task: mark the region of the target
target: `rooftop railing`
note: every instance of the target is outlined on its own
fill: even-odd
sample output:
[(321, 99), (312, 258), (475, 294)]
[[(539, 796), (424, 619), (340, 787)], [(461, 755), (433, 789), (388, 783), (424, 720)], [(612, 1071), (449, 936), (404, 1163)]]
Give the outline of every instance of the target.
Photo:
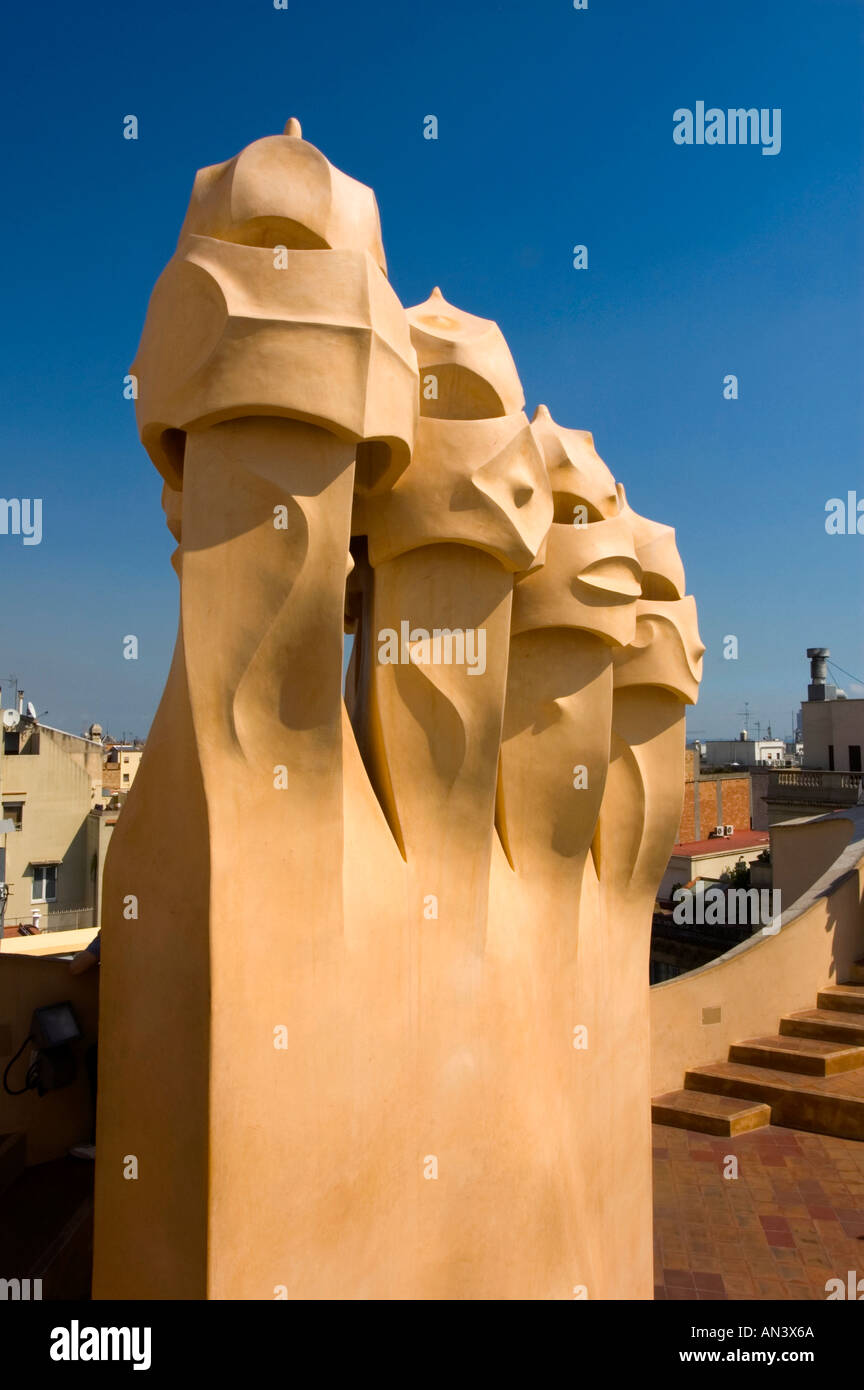
[(771, 773), (764, 796), (766, 800), (826, 804), (841, 806), (856, 805), (862, 798), (862, 785), (864, 774), (823, 770), (789, 769)]

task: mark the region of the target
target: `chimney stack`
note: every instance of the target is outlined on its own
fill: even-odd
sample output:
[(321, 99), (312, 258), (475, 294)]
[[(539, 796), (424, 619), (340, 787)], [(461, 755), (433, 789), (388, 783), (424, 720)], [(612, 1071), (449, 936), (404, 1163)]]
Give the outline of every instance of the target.
[(808, 701), (819, 702), (834, 699), (836, 694), (836, 687), (826, 684), (827, 673), (826, 664), (826, 658), (830, 657), (830, 649), (818, 647), (807, 648), (806, 656), (810, 659), (811, 667), (811, 681), (808, 687)]

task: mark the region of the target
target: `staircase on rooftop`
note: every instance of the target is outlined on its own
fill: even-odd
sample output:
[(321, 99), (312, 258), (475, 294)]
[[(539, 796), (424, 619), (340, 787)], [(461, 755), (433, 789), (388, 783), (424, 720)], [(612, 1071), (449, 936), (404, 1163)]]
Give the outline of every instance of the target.
[(864, 1139), (864, 959), (853, 966), (850, 982), (826, 987), (817, 993), (816, 1008), (784, 1015), (777, 1035), (746, 1039), (729, 1047), (729, 1061), (691, 1068), (685, 1074), (684, 1089), (656, 1097), (652, 1103), (653, 1122), (719, 1136), (735, 1136), (770, 1124), (852, 1139)]

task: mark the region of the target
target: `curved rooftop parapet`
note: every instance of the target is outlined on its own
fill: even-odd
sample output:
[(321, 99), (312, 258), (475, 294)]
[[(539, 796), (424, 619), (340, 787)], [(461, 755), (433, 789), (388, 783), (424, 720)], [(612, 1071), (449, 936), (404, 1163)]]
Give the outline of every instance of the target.
[[(724, 1059), (730, 1045), (743, 1038), (776, 1032), (778, 1017), (790, 1011), (811, 1007), (818, 989), (847, 979), (854, 961), (864, 952), (864, 804), (840, 812), (784, 823), (772, 829), (780, 833), (776, 844), (795, 836), (794, 863), (794, 884), (806, 884), (809, 869), (814, 876), (780, 915), (771, 930), (758, 932), (708, 964), (651, 988), (652, 1046), (652, 1089), (655, 1094), (679, 1086), (684, 1069)], [(827, 850), (836, 854), (824, 869)]]

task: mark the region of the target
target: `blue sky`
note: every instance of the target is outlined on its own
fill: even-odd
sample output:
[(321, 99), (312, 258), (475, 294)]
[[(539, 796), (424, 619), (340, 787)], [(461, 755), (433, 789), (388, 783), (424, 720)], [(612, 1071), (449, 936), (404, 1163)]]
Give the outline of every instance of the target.
[[(159, 501), (160, 481), (138, 442), (131, 405), (121, 395), (154, 281), (173, 251), (195, 171), (282, 127), (292, 113), (332, 162), (377, 190), (392, 283), (406, 305), (424, 299), (436, 283), (451, 301), (501, 323), (523, 378), (529, 413), (543, 400), (562, 424), (588, 429), (635, 508), (675, 526), (709, 654), (691, 731), (731, 737), (748, 700), (752, 717), (784, 734), (807, 685), (806, 645), (825, 644), (845, 670), (864, 675), (864, 536), (825, 534), (825, 501), (863, 487), (862, 74), (864, 7), (858, 0), (689, 0), (590, 0), (587, 12), (564, 0), (358, 4), (257, 0), (67, 6), (51, 0), (7, 13), (2, 32), (5, 70), (0, 90), (4, 144), (3, 321), (0, 354), (3, 496), (43, 498), (43, 543), (1, 535), (0, 677), (14, 673), (47, 722), (78, 731), (95, 718), (112, 731), (146, 735), (169, 667), (178, 598)], [(782, 151), (770, 158), (757, 147), (675, 145), (672, 112), (701, 100), (716, 107), (782, 108)], [(139, 636), (139, 661), (123, 660), (122, 637)], [(122, 139), (124, 115), (138, 115), (139, 141)], [(572, 246), (588, 245), (588, 270), (572, 269)], [(739, 637), (739, 660), (722, 659), (724, 635)], [(723, 400), (725, 374), (739, 376), (739, 400)], [(439, 140), (423, 140), (425, 115), (438, 115)]]

